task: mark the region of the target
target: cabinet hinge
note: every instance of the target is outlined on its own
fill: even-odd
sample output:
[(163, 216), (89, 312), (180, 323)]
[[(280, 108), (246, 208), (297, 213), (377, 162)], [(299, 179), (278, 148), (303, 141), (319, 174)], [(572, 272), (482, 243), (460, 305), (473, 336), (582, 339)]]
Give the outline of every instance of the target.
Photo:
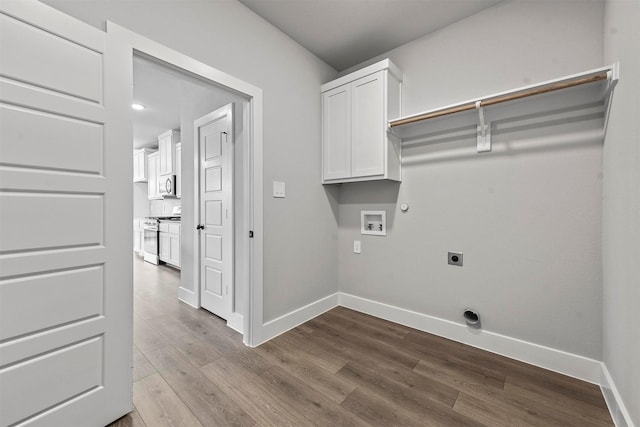
[(249, 238), (253, 238), (254, 237), (254, 233), (253, 230), (250, 230), (249, 233)]

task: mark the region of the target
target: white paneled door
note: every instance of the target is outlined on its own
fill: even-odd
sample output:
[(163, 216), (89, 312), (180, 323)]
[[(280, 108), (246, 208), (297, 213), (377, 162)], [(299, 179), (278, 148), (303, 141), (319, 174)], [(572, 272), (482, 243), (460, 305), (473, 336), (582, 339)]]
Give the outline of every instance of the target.
[(104, 426), (131, 410), (132, 315), (131, 192), (130, 114), (126, 105), (130, 96), (131, 54), (98, 30), (33, 0), (0, 1), (0, 426)]
[(195, 135), (199, 149), (199, 155), (200, 253), (200, 299), (202, 307), (227, 320), (232, 311), (233, 289), (233, 156), (232, 116), (233, 105), (229, 104), (195, 121)]

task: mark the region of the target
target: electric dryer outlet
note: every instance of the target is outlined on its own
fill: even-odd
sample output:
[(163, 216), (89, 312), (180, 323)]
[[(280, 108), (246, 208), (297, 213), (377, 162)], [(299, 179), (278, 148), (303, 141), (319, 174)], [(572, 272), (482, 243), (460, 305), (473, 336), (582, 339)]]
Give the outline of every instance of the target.
[(463, 253), (461, 252), (448, 252), (448, 264), (451, 265), (459, 266), (463, 266)]

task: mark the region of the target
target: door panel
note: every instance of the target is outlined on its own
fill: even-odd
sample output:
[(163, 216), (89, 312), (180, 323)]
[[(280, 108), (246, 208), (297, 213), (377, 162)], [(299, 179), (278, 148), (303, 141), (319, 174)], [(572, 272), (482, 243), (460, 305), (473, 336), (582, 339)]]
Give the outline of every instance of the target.
[[(102, 266), (76, 269), (60, 272), (36, 275), (4, 281), (0, 289), (0, 341), (71, 322), (98, 316), (103, 314), (103, 282), (104, 270)], [(38, 317), (32, 314), (39, 313)], [(29, 306), (29, 310), (24, 309)]]
[(222, 146), (220, 138), (219, 139), (215, 133), (210, 135), (204, 135), (205, 145), (205, 160), (209, 161), (218, 157), (222, 156)]
[[(10, 79), (53, 91), (100, 103), (102, 99), (103, 85), (103, 61), (102, 52), (87, 48), (67, 39), (55, 35), (34, 26), (5, 15), (0, 15), (0, 37), (3, 41), (3, 48), (0, 52), (0, 73)], [(25, 56), (23, 52), (31, 52)]]
[(204, 229), (200, 232), (201, 246), (201, 255), (200, 294), (202, 307), (227, 320), (232, 310), (233, 288), (233, 169), (232, 105), (230, 104), (203, 117), (195, 122), (195, 133), (198, 139), (200, 162), (200, 216)]
[[(213, 167), (207, 167), (205, 171), (205, 192), (214, 192), (222, 190), (222, 166), (215, 166)], [(214, 156), (213, 160), (209, 160), (213, 162), (216, 158)]]
[(210, 261), (222, 261), (222, 237), (213, 235), (206, 236), (205, 258)]
[(104, 195), (75, 195), (44, 193), (26, 193), (4, 192), (0, 191), (0, 224), (0, 251), (14, 251), (29, 250), (76, 246), (103, 245), (103, 235)]
[(215, 269), (206, 266), (206, 291), (212, 293), (218, 297), (222, 297), (222, 273)]
[[(99, 174), (103, 174), (102, 152), (103, 126), (89, 122), (46, 113), (39, 111), (6, 105), (1, 105), (0, 110), (0, 157), (4, 164), (36, 167), (56, 170)], [(74, 152), (74, 156), (63, 155), (69, 152)]]
[(41, 3), (30, 0), (0, 2), (0, 237), (0, 425), (62, 425), (103, 426), (131, 410), (132, 314), (131, 203), (131, 133), (130, 97), (131, 51), (102, 32)]
[[(50, 407), (103, 385), (102, 370), (103, 341), (101, 336), (26, 361), (12, 367), (13, 369), (0, 371), (0, 383), (7, 384), (20, 383), (20, 387), (12, 389), (10, 395), (5, 387), (0, 387), (0, 408), (3, 425), (10, 425), (26, 418), (44, 408)], [(19, 406), (10, 402), (20, 402)], [(49, 384), (48, 388), (42, 385)]]
[(213, 201), (207, 201), (205, 204), (205, 221), (209, 224), (213, 226), (222, 226), (222, 201)]

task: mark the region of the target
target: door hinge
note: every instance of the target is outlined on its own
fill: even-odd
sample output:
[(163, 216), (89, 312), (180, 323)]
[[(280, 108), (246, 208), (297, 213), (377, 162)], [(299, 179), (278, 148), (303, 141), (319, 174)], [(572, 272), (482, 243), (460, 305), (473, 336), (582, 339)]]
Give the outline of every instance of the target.
[(254, 233), (253, 230), (250, 230), (249, 233), (249, 238), (253, 238), (254, 237)]

